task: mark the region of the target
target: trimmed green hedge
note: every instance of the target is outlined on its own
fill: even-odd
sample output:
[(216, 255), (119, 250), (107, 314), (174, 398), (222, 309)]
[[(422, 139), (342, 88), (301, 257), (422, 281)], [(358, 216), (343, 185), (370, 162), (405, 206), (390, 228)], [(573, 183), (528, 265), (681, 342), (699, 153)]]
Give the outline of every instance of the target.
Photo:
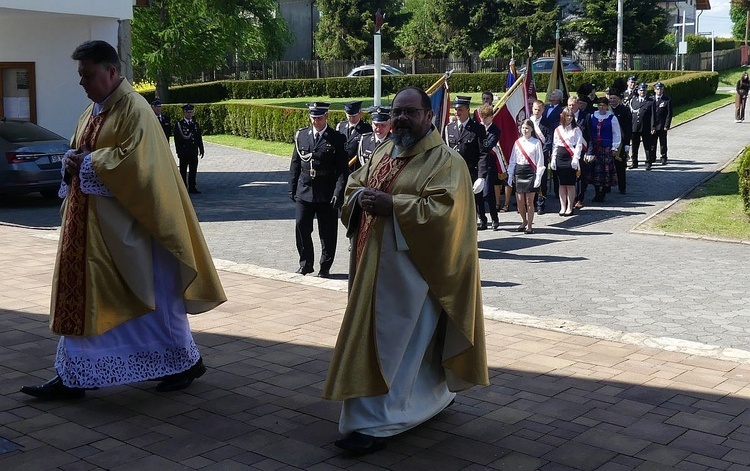
[(738, 167), (739, 191), (742, 198), (745, 212), (750, 216), (750, 145), (744, 149), (743, 153), (739, 158)]
[[(372, 80), (343, 78), (341, 79), (264, 81), (231, 81), (206, 84), (204, 89), (196, 85), (178, 88), (169, 92), (186, 99), (180, 101), (196, 103), (195, 118), (202, 126), (205, 134), (229, 134), (263, 140), (292, 143), (295, 130), (309, 125), (308, 111), (303, 108), (288, 108), (268, 105), (215, 103), (202, 104), (197, 98), (201, 90), (214, 97), (227, 93), (226, 98), (257, 98), (254, 94), (263, 91), (263, 97), (291, 96), (365, 96), (373, 91), (360, 87), (371, 86)], [(700, 98), (714, 94), (718, 86), (718, 72), (702, 72), (638, 71), (638, 80), (651, 83), (661, 80), (667, 87), (666, 93), (671, 97), (675, 106)], [(454, 93), (499, 90), (504, 86), (505, 74), (489, 73), (485, 74), (454, 74), (449, 81), (450, 91)], [(582, 83), (594, 83), (598, 90), (603, 90), (618, 78), (627, 78), (628, 72), (584, 72), (568, 74), (570, 90), (575, 91)], [(384, 79), (384, 94), (394, 92), (405, 85), (416, 85), (426, 89), (438, 79), (440, 75), (413, 75), (387, 78), (391, 92), (386, 90)], [(166, 104), (163, 111), (174, 119), (182, 119), (180, 104)], [(330, 110), (329, 115), (330, 126), (347, 118), (341, 110)], [(550, 74), (536, 74), (537, 90), (546, 90)]]
[[(288, 98), (304, 96), (314, 97), (318, 96), (341, 97), (369, 96), (373, 95), (373, 80), (369, 78), (348, 78), (268, 80), (223, 81), (175, 87), (170, 89), (170, 102), (175, 103), (214, 103), (229, 99)], [(586, 72), (565, 74), (571, 91), (575, 91), (583, 83), (595, 84), (597, 90), (603, 90), (611, 85), (618, 78), (626, 79), (629, 75), (636, 73), (639, 81), (650, 83), (660, 80), (665, 81), (676, 77), (691, 76), (699, 72), (664, 71), (659, 70), (644, 70), (635, 72)], [(451, 93), (463, 93), (480, 92), (485, 90), (500, 91), (504, 89), (507, 73), (454, 73), (449, 80)], [(389, 95), (406, 86), (413, 85), (427, 89), (440, 78), (441, 74), (418, 74), (420, 75), (384, 76), (382, 83), (382, 96)], [(534, 75), (538, 91), (547, 91), (550, 73), (539, 73)], [(154, 98), (154, 91), (142, 93), (150, 103)], [(716, 81), (718, 87), (718, 73)], [(674, 93), (670, 92), (674, 99)]]

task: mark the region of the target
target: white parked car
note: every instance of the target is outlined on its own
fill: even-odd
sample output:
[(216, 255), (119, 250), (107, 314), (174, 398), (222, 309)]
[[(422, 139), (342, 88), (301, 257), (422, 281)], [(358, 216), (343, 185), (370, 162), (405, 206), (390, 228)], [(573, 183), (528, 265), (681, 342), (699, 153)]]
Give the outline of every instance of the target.
[[(347, 77), (359, 77), (374, 76), (374, 64), (369, 64), (367, 65), (360, 66), (351, 70)], [(381, 64), (381, 75), (404, 75), (404, 72), (394, 67), (385, 64)]]

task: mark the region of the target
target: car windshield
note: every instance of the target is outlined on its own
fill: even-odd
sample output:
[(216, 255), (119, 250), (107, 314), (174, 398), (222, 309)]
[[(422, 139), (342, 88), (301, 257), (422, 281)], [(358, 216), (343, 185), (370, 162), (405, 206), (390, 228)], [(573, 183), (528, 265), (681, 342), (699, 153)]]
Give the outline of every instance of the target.
[(0, 138), (11, 143), (19, 143), (41, 141), (45, 141), (60, 140), (65, 138), (32, 123), (9, 121), (0, 121)]

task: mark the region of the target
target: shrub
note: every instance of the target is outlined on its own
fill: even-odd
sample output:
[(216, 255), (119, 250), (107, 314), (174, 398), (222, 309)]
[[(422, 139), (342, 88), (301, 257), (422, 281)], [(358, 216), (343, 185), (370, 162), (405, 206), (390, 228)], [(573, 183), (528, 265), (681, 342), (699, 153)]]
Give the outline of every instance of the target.
[[(195, 108), (195, 119), (202, 127), (204, 134), (229, 134), (257, 139), (292, 143), (296, 130), (309, 125), (308, 109), (255, 104), (219, 103), (197, 104)], [(280, 93), (292, 96), (364, 96), (372, 93), (372, 80), (367, 78), (342, 78), (341, 79), (307, 80), (239, 81), (214, 82), (209, 90), (215, 95), (222, 95), (216, 90), (223, 89), (233, 98), (272, 97)], [(666, 93), (671, 97), (675, 106), (700, 98), (714, 94), (718, 86), (718, 72), (705, 72), (638, 71), (639, 81), (651, 83), (661, 80), (667, 87)], [(453, 94), (489, 90), (501, 90), (505, 83), (506, 73), (488, 73), (484, 74), (453, 74), (449, 82), (450, 89)], [(584, 72), (567, 74), (568, 84), (572, 94), (582, 83), (594, 83), (601, 92), (617, 78), (627, 78), (629, 72)], [(416, 85), (426, 89), (436, 81), (441, 75), (431, 75), (384, 76), (383, 85), (383, 95), (390, 94), (407, 85)], [(180, 104), (165, 104), (163, 112), (175, 120), (183, 118)], [(346, 119), (344, 112), (339, 110), (329, 110), (329, 125), (334, 126), (338, 122)], [(537, 90), (545, 91), (549, 80), (549, 74), (535, 74)], [(195, 97), (199, 86), (177, 88)], [(200, 103), (194, 99), (190, 102)]]
[(745, 212), (750, 216), (750, 145), (744, 149), (742, 154), (739, 158), (738, 166), (739, 190), (742, 199)]

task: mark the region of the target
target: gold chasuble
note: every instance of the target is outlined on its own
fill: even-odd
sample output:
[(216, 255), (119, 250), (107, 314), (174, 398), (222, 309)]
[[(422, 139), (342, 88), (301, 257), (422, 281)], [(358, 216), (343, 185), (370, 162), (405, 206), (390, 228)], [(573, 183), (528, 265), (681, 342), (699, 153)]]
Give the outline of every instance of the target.
[(93, 116), (93, 102), (82, 114), (71, 142), (71, 149), (89, 149), (94, 171), (114, 197), (88, 195), (81, 192), (77, 175), (73, 176), (62, 210), (62, 224), (52, 288), (50, 328), (60, 335), (92, 337), (155, 310), (151, 243), (157, 243), (177, 259), (185, 309), (189, 313), (205, 312), (219, 305), (226, 299), (193, 208), (158, 120), (146, 101), (124, 78), (117, 89), (109, 96), (99, 115)]
[[(438, 133), (434, 130), (394, 159), (391, 155), (394, 145), (392, 140), (379, 147), (366, 165), (350, 175), (347, 185), (342, 217), (348, 235), (355, 243), (351, 253), (349, 298), (323, 393), (324, 398), (338, 400), (386, 394), (390, 388), (381, 369), (375, 335), (376, 285), (378, 276), (388, 277), (389, 273), (380, 273), (378, 266), (386, 219), (366, 213), (348, 199), (359, 189), (369, 187), (388, 192), (393, 196), (393, 210), (397, 224), (408, 245), (408, 256), (429, 287), (429, 295), (438, 301), (447, 320), (438, 329), (437, 345), (441, 345), (441, 362), (446, 371), (447, 384), (451, 391), (459, 391), (475, 385), (489, 385), (486, 356), (477, 242), (475, 206), (471, 180), (466, 165), (459, 154), (445, 146)], [(397, 299), (402, 293), (393, 292), (393, 297)]]

